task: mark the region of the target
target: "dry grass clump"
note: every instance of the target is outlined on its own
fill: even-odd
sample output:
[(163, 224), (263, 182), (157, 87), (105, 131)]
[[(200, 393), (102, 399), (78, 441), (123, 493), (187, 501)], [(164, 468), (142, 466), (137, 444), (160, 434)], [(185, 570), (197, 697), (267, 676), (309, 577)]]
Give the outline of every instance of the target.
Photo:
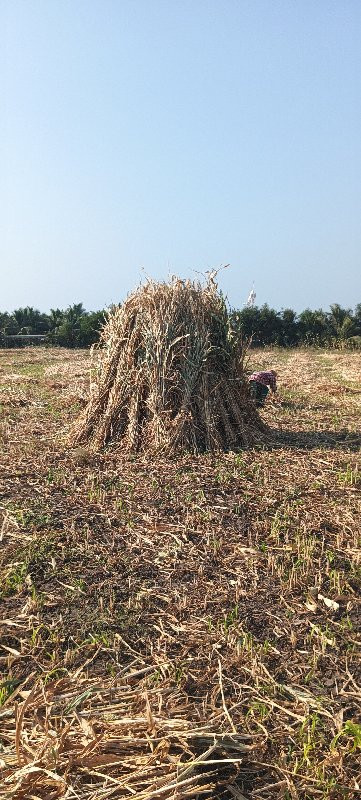
[(170, 283), (149, 282), (130, 295), (121, 307), (112, 308), (102, 333), (100, 345), (100, 362), (92, 386), (89, 404), (77, 423), (73, 436), (76, 443), (91, 442), (96, 448), (114, 440), (121, 442), (124, 449), (131, 451), (147, 450), (172, 452), (186, 450), (196, 453), (208, 450), (227, 450), (254, 443), (262, 424), (248, 393), (243, 371), (244, 352), (241, 341), (232, 331), (226, 305), (212, 277), (205, 285), (173, 278)]

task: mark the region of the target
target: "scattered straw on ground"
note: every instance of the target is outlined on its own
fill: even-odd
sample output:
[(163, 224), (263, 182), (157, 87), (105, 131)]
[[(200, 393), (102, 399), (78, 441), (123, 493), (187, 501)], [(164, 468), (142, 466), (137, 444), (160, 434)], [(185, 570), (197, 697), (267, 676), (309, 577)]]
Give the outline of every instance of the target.
[[(265, 446), (214, 455), (125, 458), (115, 446), (96, 454), (84, 446), (68, 449), (59, 434), (77, 418), (84, 394), (75, 393), (72, 363), (88, 375), (88, 353), (40, 350), (0, 351), (0, 387), (10, 402), (1, 407), (0, 508), (0, 642), (0, 797), (5, 800), (134, 798), (138, 800), (190, 798), (327, 800), (361, 796), (360, 570), (360, 436), (359, 354), (347, 356), (348, 380), (341, 377), (339, 354), (305, 351), (253, 351), (249, 368), (274, 367), (279, 373), (279, 394), (261, 414), (273, 432)], [(9, 384), (8, 373), (25, 374), (30, 380)]]

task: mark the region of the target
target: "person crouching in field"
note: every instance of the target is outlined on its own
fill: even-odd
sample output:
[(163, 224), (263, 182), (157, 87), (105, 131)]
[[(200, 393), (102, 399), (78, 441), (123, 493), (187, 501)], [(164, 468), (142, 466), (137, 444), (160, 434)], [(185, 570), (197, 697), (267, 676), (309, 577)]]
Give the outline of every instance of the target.
[(277, 375), (274, 370), (266, 371), (254, 372), (249, 378), (250, 393), (255, 402), (257, 407), (264, 407), (265, 400), (269, 392), (269, 388), (274, 394), (277, 390), (276, 381)]

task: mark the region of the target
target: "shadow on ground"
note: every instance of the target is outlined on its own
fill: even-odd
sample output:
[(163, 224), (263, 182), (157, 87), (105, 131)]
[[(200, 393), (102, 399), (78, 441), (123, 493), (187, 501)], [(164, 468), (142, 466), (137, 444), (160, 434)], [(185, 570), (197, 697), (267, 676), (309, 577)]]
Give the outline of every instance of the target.
[(335, 449), (356, 452), (360, 451), (361, 447), (361, 431), (351, 432), (346, 430), (342, 431), (325, 430), (323, 431), (291, 431), (271, 429), (271, 435), (265, 449), (278, 449), (282, 448), (297, 449)]

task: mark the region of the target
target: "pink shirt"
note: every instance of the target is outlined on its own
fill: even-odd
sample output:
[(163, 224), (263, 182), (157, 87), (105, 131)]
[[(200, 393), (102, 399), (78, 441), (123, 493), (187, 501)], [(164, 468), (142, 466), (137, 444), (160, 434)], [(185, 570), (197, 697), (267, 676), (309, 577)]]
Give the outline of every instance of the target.
[(276, 386), (276, 376), (272, 372), (268, 371), (262, 371), (260, 372), (255, 372), (249, 377), (249, 381), (255, 381), (262, 384), (262, 385), (269, 386), (274, 393), (277, 387)]

